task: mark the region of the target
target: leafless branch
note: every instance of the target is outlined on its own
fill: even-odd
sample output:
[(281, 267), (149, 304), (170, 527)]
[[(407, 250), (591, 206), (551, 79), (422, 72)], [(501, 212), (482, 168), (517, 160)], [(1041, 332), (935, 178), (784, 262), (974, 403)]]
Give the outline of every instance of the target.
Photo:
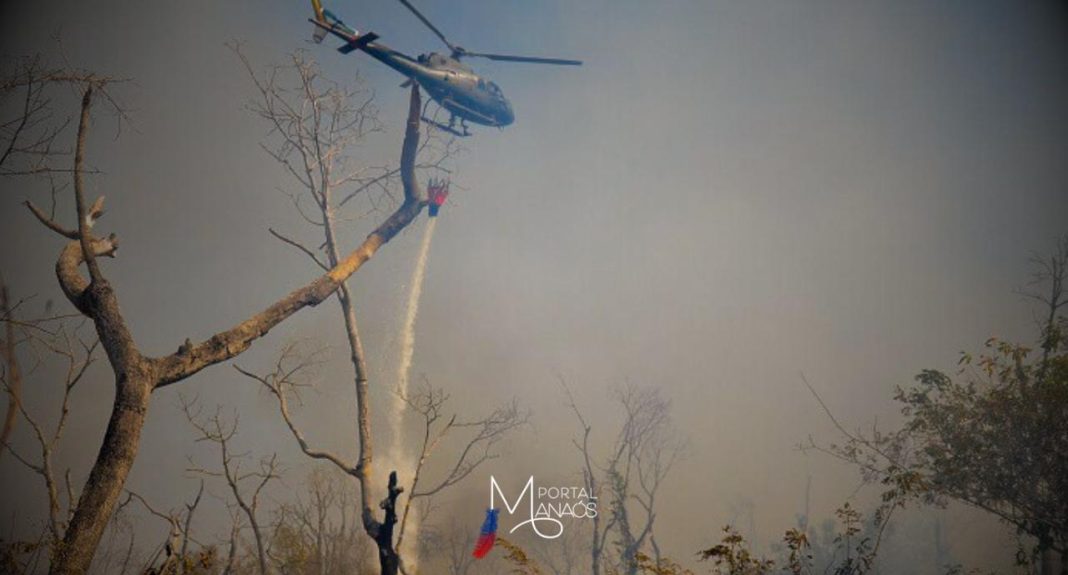
[(100, 93), (121, 123), (130, 119), (109, 88), (113, 85), (124, 81), (68, 68), (48, 68), (38, 56), (15, 60), (12, 64), (12, 72), (0, 77), (0, 102), (17, 97), (21, 104), (13, 109), (13, 117), (0, 118), (0, 177), (7, 176), (46, 175), (54, 173), (76, 173), (79, 168), (67, 169), (56, 164), (70, 152), (57, 146), (57, 142), (72, 122), (69, 118), (57, 114), (53, 100), (53, 87), (70, 86), (80, 89), (93, 89)]
[[(95, 338), (89, 343), (82, 340), (76, 328), (72, 331), (63, 324), (54, 333), (22, 328), (23, 341), (45, 350), (50, 356), (62, 361), (65, 366), (57, 415), (53, 424), (48, 426), (26, 406), (21, 395), (22, 375), (18, 365), (16, 349), (16, 322), (7, 321), (4, 345), (7, 366), (0, 376), (0, 380), (9, 399), (9, 414), (12, 409), (28, 424), (39, 453), (35, 459), (14, 449), (9, 433), (0, 439), (0, 443), (20, 464), (41, 477), (45, 487), (48, 505), (48, 517), (49, 547), (54, 551), (58, 548), (69, 520), (70, 507), (64, 513), (60, 493), (60, 480), (54, 468), (54, 454), (63, 437), (70, 414), (72, 393), (95, 361), (98, 342)], [(66, 491), (68, 507), (73, 505), (73, 495), (68, 472), (64, 476), (67, 482)], [(6, 288), (0, 296), (5, 318), (10, 318)], [(24, 325), (34, 325), (36, 320), (23, 320)], [(12, 416), (4, 422), (15, 420)]]
[[(2, 431), (0, 431), (0, 444), (7, 446), (14, 428), (22, 395), (22, 377), (15, 349), (16, 345), (15, 324), (13, 320), (13, 312), (9, 303), (9, 294), (7, 286), (0, 276), (0, 316), (5, 322), (5, 335), (3, 341), (0, 341), (0, 350), (3, 354), (3, 370), (2, 374), (8, 397), (8, 401)], [(0, 458), (4, 450), (0, 449)]]
[(277, 400), (281, 416), (303, 452), (310, 458), (328, 461), (346, 474), (355, 476), (359, 473), (358, 464), (347, 463), (342, 457), (329, 452), (312, 448), (295, 422), (289, 408), (288, 396), (300, 397), (296, 395), (300, 386), (304, 385), (301, 380), (307, 371), (319, 363), (320, 350), (305, 354), (299, 348), (297, 343), (291, 343), (285, 346), (276, 363), (274, 371), (266, 376), (253, 373), (237, 365), (233, 367), (243, 375), (262, 384)]
[[(560, 380), (571, 410), (582, 427), (582, 439), (573, 442), (583, 458), (584, 484), (590, 496), (598, 499), (598, 515), (594, 518), (590, 550), (591, 570), (595, 575), (599, 575), (614, 562), (621, 572), (633, 575), (638, 569), (638, 555), (647, 543), (654, 540), (657, 495), (674, 464), (685, 454), (686, 441), (678, 435), (671, 421), (669, 401), (662, 397), (657, 389), (626, 385), (613, 389), (612, 396), (624, 412), (624, 420), (615, 438), (611, 452), (601, 465), (595, 465), (590, 443), (591, 426), (577, 404), (569, 387), (561, 376)], [(606, 552), (609, 535), (615, 533), (619, 556), (611, 560)], [(601, 507), (606, 504), (609, 509), (602, 511)]]
[[(398, 537), (398, 548), (402, 544), (409, 515), (414, 500), (430, 497), (462, 481), (481, 465), (500, 456), (495, 448), (508, 434), (529, 422), (530, 412), (519, 408), (515, 401), (498, 408), (483, 418), (467, 421), (461, 420), (454, 414), (446, 421), (442, 420), (444, 407), (449, 398), (442, 389), (432, 387), (424, 377), (421, 387), (413, 395), (403, 398), (411, 410), (418, 414), (423, 422), (423, 439), (408, 497), (404, 507)], [(430, 487), (420, 489), (424, 466), (441, 442), (451, 432), (469, 432), (445, 476), (432, 483)]]
[(315, 262), (317, 266), (324, 270), (329, 270), (329, 268), (326, 264), (322, 262), (318, 255), (302, 244), (281, 234), (273, 229), (269, 228), (269, 232), (278, 239), (285, 243), (290, 245), (302, 252)]
[(242, 471), (243, 456), (232, 452), (232, 440), (237, 433), (238, 421), (236, 414), (230, 422), (222, 416), (221, 409), (217, 409), (212, 417), (203, 419), (196, 402), (181, 398), (182, 409), (191, 425), (198, 431), (201, 441), (207, 441), (218, 445), (220, 460), (219, 467), (214, 469), (191, 466), (188, 471), (203, 476), (223, 479), (228, 487), (234, 501), (244, 514), (250, 525), (256, 545), (258, 564), (261, 575), (266, 575), (269, 571), (267, 540), (260, 521), (259, 508), (264, 489), (273, 481), (281, 477), (276, 453), (260, 460), (257, 467), (251, 471)]

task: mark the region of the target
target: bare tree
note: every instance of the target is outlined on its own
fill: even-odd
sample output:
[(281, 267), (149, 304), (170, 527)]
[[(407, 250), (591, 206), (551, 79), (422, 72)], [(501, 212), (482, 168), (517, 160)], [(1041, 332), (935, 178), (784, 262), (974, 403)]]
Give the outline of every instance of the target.
[(471, 552), (475, 545), (476, 537), (473, 531), (453, 521), (442, 531), (436, 530), (430, 535), (439, 549), (443, 549), (448, 568), (449, 575), (469, 575), (476, 561)]
[[(331, 549), (334, 537), (331, 515), (344, 493), (321, 468), (314, 468), (305, 482), (307, 486), (307, 499), (298, 496), (295, 502), (283, 505), (277, 510), (273, 540), (288, 543), (287, 549), (272, 552), (272, 557), (283, 566), (283, 570), (288, 573), (303, 572), (325, 575), (329, 572)], [(342, 514), (341, 529), (344, 533), (347, 526), (347, 515)], [(309, 562), (312, 569), (306, 569)]]
[[(98, 359), (96, 353), (100, 342), (94, 337), (85, 337), (77, 327), (57, 318), (28, 320), (16, 318), (15, 313), (21, 302), (9, 307), (6, 287), (0, 284), (0, 305), (3, 309), (6, 336), (4, 342), (6, 365), (0, 376), (0, 380), (9, 398), (9, 415), (5, 422), (5, 435), (0, 441), (4, 450), (9, 451), (16, 462), (40, 477), (44, 484), (48, 503), (47, 524), (47, 547), (51, 556), (55, 555), (60, 546), (74, 507), (74, 492), (69, 469), (57, 473), (54, 455), (63, 437), (71, 410), (71, 397), (79, 383), (83, 381), (90, 366)], [(41, 366), (54, 360), (62, 362), (60, 398), (54, 422), (48, 424), (26, 406), (21, 395), (22, 376), (15, 352), (18, 346), (24, 346), (33, 359), (28, 375), (32, 375)], [(12, 411), (27, 422), (38, 451), (33, 457), (12, 446), (10, 434), (15, 419)]]
[[(590, 443), (592, 428), (578, 406), (565, 380), (561, 376), (560, 383), (567, 397), (571, 409), (575, 415), (582, 429), (582, 440), (573, 440), (573, 444), (580, 453), (583, 459), (583, 484), (589, 496), (600, 499), (602, 491)], [(599, 508), (592, 520), (590, 555), (592, 575), (601, 575), (605, 544), (608, 530), (612, 525), (606, 522)]]
[(219, 467), (214, 469), (196, 466), (190, 467), (189, 471), (203, 476), (220, 478), (224, 481), (232, 496), (233, 501), (245, 516), (251, 529), (257, 555), (257, 565), (261, 575), (271, 572), (268, 561), (268, 537), (261, 522), (260, 505), (264, 489), (273, 481), (281, 478), (276, 454), (260, 459), (257, 466), (249, 472), (242, 469), (243, 456), (233, 452), (231, 442), (237, 432), (238, 420), (236, 413), (229, 423), (221, 414), (221, 409), (217, 409), (211, 417), (202, 420), (200, 410), (194, 403), (183, 399), (182, 408), (188, 420), (200, 435), (199, 441), (207, 441), (218, 445), (220, 460)]
[[(410, 409), (418, 414), (422, 420), (423, 428), (422, 444), (409, 491), (410, 495), (405, 503), (397, 543), (398, 549), (402, 544), (408, 517), (413, 503), (421, 498), (429, 498), (462, 481), (482, 464), (498, 457), (496, 445), (510, 433), (529, 422), (530, 412), (520, 409), (516, 401), (497, 408), (487, 416), (473, 420), (460, 420), (455, 413), (447, 421), (443, 421), (444, 409), (449, 398), (442, 389), (432, 387), (426, 379), (416, 393), (404, 399)], [(454, 460), (443, 477), (432, 482), (426, 487), (420, 486), (424, 465), (450, 432), (468, 432)]]
[[(673, 466), (684, 453), (686, 441), (677, 434), (671, 420), (670, 403), (655, 389), (627, 385), (613, 390), (612, 397), (623, 408), (624, 419), (609, 455), (600, 464), (593, 455), (590, 440), (592, 427), (580, 410), (565, 382), (561, 381), (571, 408), (582, 427), (582, 440), (573, 442), (583, 457), (585, 487), (590, 495), (598, 498), (598, 515), (592, 519), (591, 568), (594, 575), (600, 575), (609, 564), (629, 575), (639, 573), (639, 557), (647, 544), (652, 548), (656, 565), (661, 559), (654, 533), (656, 498), (663, 483)], [(612, 535), (618, 552), (611, 558), (606, 551)], [(606, 518), (601, 515), (607, 502)]]
[[(301, 191), (290, 196), (299, 214), (322, 235), (308, 244), (271, 229), (269, 233), (309, 258), (320, 269), (334, 268), (342, 260), (337, 225), (345, 219), (340, 210), (355, 197), (366, 197), (373, 213), (384, 200), (390, 200), (389, 185), (398, 175), (405, 190), (425, 196), (415, 180), (415, 168), (444, 170), (444, 162), (454, 151), (453, 141), (437, 142), (429, 128), (425, 138), (419, 139), (419, 88), (413, 85), (408, 129), (399, 168), (354, 166), (349, 154), (351, 148), (380, 127), (369, 94), (358, 87), (344, 87), (323, 78), (317, 67), (299, 52), (292, 55), (288, 65), (270, 67), (265, 75), (258, 74), (238, 46), (232, 46), (254, 83), (260, 96), (249, 107), (272, 127), (271, 137), (263, 147), (289, 173)], [(285, 421), (306, 455), (330, 462), (359, 482), (362, 522), (366, 533), (377, 543), (382, 573), (393, 574), (400, 570), (400, 559), (393, 542), (396, 500), (403, 490), (392, 477), (381, 505), (385, 517), (380, 521), (374, 516), (371, 468), (373, 445), (370, 417), (368, 369), (350, 286), (343, 282), (338, 285), (337, 296), (344, 323), (354, 375), (357, 455), (353, 464), (334, 454), (311, 448), (290, 417), (283, 393), (277, 392), (281, 378), (271, 380), (243, 371), (276, 391)], [(425, 164), (415, 163), (422, 151), (436, 159)]]
[(228, 555), (223, 570), (223, 575), (229, 575), (237, 571), (238, 561), (238, 551), (240, 540), (240, 532), (243, 526), (243, 512), (237, 506), (229, 505), (228, 509), (231, 520), (231, 526), (228, 539)]
[(10, 115), (0, 117), (0, 176), (40, 175), (71, 170), (58, 166), (70, 152), (59, 144), (59, 140), (71, 123), (71, 118), (56, 113), (54, 102), (54, 88), (66, 86), (78, 87), (94, 83), (122, 118), (122, 110), (104, 88), (112, 79), (103, 79), (89, 72), (76, 70), (69, 67), (59, 68), (47, 66), (39, 55), (15, 59), (11, 64), (11, 72), (0, 76), (0, 106), (4, 106)]
[[(187, 573), (190, 561), (189, 552), (189, 544), (192, 538), (192, 519), (203, 497), (205, 484), (202, 479), (193, 501), (183, 504), (183, 510), (170, 509), (163, 511), (155, 507), (141, 495), (132, 491), (127, 491), (127, 497), (119, 506), (119, 511), (136, 500), (152, 515), (164, 521), (168, 528), (168, 537), (148, 563), (150, 572), (160, 575), (179, 575)], [(152, 566), (161, 553), (163, 562), (158, 566)]]
[(340, 481), (333, 467), (317, 467), (307, 476), (305, 496), (298, 496), (295, 502), (284, 504), (276, 511), (275, 530), (271, 547), (272, 557), (284, 573), (314, 575), (342, 575), (369, 564), (371, 545), (359, 522), (359, 517), (350, 513), (356, 501), (355, 484)]
[[(403, 520), (397, 533), (396, 544), (390, 541), (391, 548), (399, 549), (403, 541), (404, 527), (414, 502), (431, 497), (463, 480), (481, 464), (499, 456), (494, 447), (509, 433), (527, 422), (530, 414), (520, 409), (515, 402), (496, 409), (486, 417), (469, 421), (461, 420), (455, 414), (447, 421), (442, 420), (443, 409), (448, 398), (441, 389), (432, 388), (427, 383), (418, 394), (406, 399), (413, 410), (424, 418), (424, 431), (421, 453), (409, 491), (411, 495), (403, 507)], [(304, 353), (293, 343), (283, 349), (272, 373), (260, 376), (235, 365), (239, 372), (263, 385), (277, 400), (281, 416), (307, 457), (328, 461), (351, 476), (352, 465), (335, 454), (311, 448), (293, 417), (290, 407), (291, 398), (299, 401), (299, 389), (307, 384), (304, 380), (305, 372), (318, 362), (318, 353)], [(424, 464), (448, 434), (468, 432), (455, 458), (443, 476), (424, 488), (419, 485)]]
[(281, 416), (304, 454), (313, 459), (327, 461), (346, 474), (357, 478), (361, 493), (362, 520), (365, 531), (375, 542), (379, 551), (379, 563), (383, 573), (395, 574), (399, 569), (399, 557), (394, 546), (394, 527), (397, 522), (396, 501), (403, 489), (397, 485), (396, 472), (390, 473), (387, 495), (378, 506), (384, 511), (382, 522), (378, 521), (371, 510), (364, 506), (364, 501), (370, 494), (369, 478), (364, 476), (361, 464), (347, 462), (343, 457), (327, 451), (312, 448), (295, 422), (289, 409), (289, 397), (297, 391), (303, 371), (311, 365), (311, 361), (290, 345), (285, 348), (277, 361), (274, 372), (268, 375), (258, 375), (235, 365), (235, 369), (244, 375), (261, 383), (277, 400)]
[[(11, 308), (9, 292), (6, 284), (0, 275), (0, 318), (4, 323), (4, 337), (0, 342), (0, 350), (3, 362), (0, 366), (0, 373), (7, 393), (8, 399), (2, 430), (0, 430), (0, 445), (6, 446), (13, 432), (21, 402), (22, 392), (22, 378), (16, 351), (17, 343), (15, 329), (16, 321)], [(0, 448), (0, 458), (5, 450)]]
[(538, 558), (539, 563), (547, 571), (555, 575), (577, 575), (585, 572), (584, 557), (590, 545), (590, 540), (584, 529), (566, 529), (559, 538), (548, 540), (537, 539), (530, 544), (530, 553)]
[[(357, 247), (344, 255), (332, 249), (330, 264), (322, 275), (241, 322), (198, 343), (187, 340), (172, 354), (161, 357), (150, 357), (141, 352), (120, 309), (118, 297), (104, 274), (99, 258), (115, 256), (119, 243), (114, 234), (104, 237), (92, 230), (103, 212), (103, 196), (90, 205), (85, 193), (86, 160), (91, 110), (99, 96), (115, 105), (106, 88), (114, 81), (89, 74), (49, 78), (77, 88), (81, 98), (70, 173), (76, 210), (75, 227), (65, 226), (54, 212), (48, 213), (27, 201), (28, 208), (43, 225), (68, 241), (58, 257), (56, 268), (60, 286), (68, 300), (83, 315), (92, 320), (115, 377), (115, 398), (109, 423), (98, 455), (51, 566), (53, 573), (86, 573), (104, 531), (114, 511), (139, 448), (140, 438), (152, 392), (190, 377), (205, 368), (237, 356), (280, 323), (302, 309), (319, 304), (343, 287), (344, 281), (417, 216), (426, 203), (425, 194), (415, 180), (416, 155), (419, 148), (421, 98), (417, 89), (412, 90), (407, 126), (399, 170), (404, 190), (403, 202)], [(4, 133), (0, 148), (12, 150), (9, 155), (30, 149), (24, 142), (25, 128), (17, 128), (17, 122), (14, 129)], [(358, 474), (365, 475), (364, 466), (369, 464), (369, 443), (366, 457), (361, 457)], [(20, 79), (4, 85), (15, 90), (28, 85)], [(364, 512), (371, 514), (370, 499), (364, 500)], [(88, 273), (86, 278), (79, 269), (84, 265)], [(25, 122), (34, 126), (32, 117)]]
[(101, 549), (94, 562), (94, 567), (103, 573), (116, 573), (120, 575), (126, 575), (130, 570), (136, 550), (137, 532), (132, 522), (118, 510), (111, 521), (101, 544)]

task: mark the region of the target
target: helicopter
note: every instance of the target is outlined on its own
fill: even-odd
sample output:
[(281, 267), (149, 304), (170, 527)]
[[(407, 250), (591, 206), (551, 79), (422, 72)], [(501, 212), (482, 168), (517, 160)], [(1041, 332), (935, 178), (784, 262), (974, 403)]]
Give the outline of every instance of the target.
[(346, 42), (337, 50), (345, 55), (358, 50), (364, 52), (408, 78), (401, 87), (409, 87), (413, 82), (426, 91), (431, 98), (451, 114), (447, 124), (426, 117), (424, 106), (423, 120), (443, 130), (460, 137), (470, 136), (467, 121), (480, 125), (502, 128), (513, 123), (514, 113), (510, 103), (495, 83), (479, 75), (460, 61), (466, 57), (478, 57), (498, 61), (577, 66), (583, 63), (578, 60), (519, 56), (473, 52), (454, 44), (407, 0), (399, 0), (448, 47), (450, 54), (428, 53), (414, 58), (376, 42), (380, 36), (373, 32), (361, 33), (345, 24), (341, 19), (322, 7), (321, 0), (311, 0), (315, 18), (308, 20), (315, 25), (313, 40), (320, 44), (329, 33)]

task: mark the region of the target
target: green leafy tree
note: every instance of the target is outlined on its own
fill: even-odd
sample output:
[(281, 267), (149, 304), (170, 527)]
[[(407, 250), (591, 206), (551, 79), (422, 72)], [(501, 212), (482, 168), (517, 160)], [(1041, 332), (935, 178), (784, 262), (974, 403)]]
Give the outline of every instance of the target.
[(905, 419), (900, 428), (889, 432), (852, 433), (837, 425), (847, 439), (842, 445), (833, 445), (825, 450), (860, 467), (867, 479), (885, 485), (884, 499), (942, 505), (950, 501), (961, 502), (991, 514), (1016, 529), (1020, 537), (1019, 563), (1039, 562), (1041, 574), (1053, 574), (1055, 555), (1060, 554), (1061, 573), (1068, 573), (1068, 346), (1064, 337), (1068, 324), (1062, 312), (1065, 305), (1064, 283), (1068, 261), (1068, 237), (1063, 238), (1053, 255), (1034, 259), (1036, 274), (1024, 295), (1036, 303), (1040, 333), (1036, 348), (991, 338), (977, 356), (962, 352), (957, 373), (952, 375), (934, 369), (922, 370), (911, 387), (898, 388), (895, 395)]
[(702, 561), (711, 561), (715, 573), (725, 575), (767, 575), (775, 571), (775, 565), (773, 560), (761, 558), (752, 551), (742, 535), (737, 532), (734, 528), (728, 525), (723, 530), (724, 534), (721, 542), (708, 549), (699, 552), (699, 556)]

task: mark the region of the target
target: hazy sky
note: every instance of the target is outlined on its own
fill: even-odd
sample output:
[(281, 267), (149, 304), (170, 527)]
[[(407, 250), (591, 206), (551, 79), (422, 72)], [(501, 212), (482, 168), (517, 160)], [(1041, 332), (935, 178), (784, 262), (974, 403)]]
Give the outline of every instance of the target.
[[(415, 370), (451, 391), (456, 409), (474, 413), (516, 397), (535, 411), (534, 430), (517, 435), (505, 457), (472, 479), (454, 513), (477, 527), (487, 474), (575, 479), (579, 461), (568, 439), (578, 430), (556, 382), (560, 374), (595, 418), (600, 441), (612, 430), (608, 388), (625, 381), (662, 388), (692, 446), (690, 456), (669, 479), (658, 520), (666, 553), (687, 560), (713, 537), (741, 500), (753, 500), (758, 531), (770, 539), (792, 524), (811, 474), (814, 515), (827, 517), (858, 483), (854, 471), (794, 448), (809, 435), (833, 441), (834, 431), (800, 382), (802, 371), (850, 426), (893, 419), (892, 389), (925, 367), (951, 368), (961, 349), (977, 349), (989, 335), (1028, 340), (1034, 334), (1027, 306), (1012, 292), (1027, 283), (1029, 252), (1049, 250), (1068, 225), (1068, 11), (1062, 2), (511, 2), (422, 0), (418, 4), (454, 42), (478, 50), (582, 58), (583, 68), (470, 62), (500, 85), (515, 107), (517, 123), (503, 130), (479, 129), (455, 163), (454, 190), (437, 229), (418, 328)], [(116, 89), (133, 118), (116, 140), (114, 119), (101, 111), (94, 120), (89, 156), (104, 172), (89, 188), (109, 198), (102, 229), (120, 235), (120, 257), (104, 266), (143, 350), (159, 355), (223, 329), (312, 278), (316, 269), (267, 235), (268, 226), (314, 239), (278, 188), (294, 190), (284, 172), (258, 147), (268, 128), (243, 107), (253, 95), (249, 78), (223, 42), (241, 40), (254, 65), (268, 65), (305, 48), (331, 77), (344, 81), (358, 70), (375, 93), (387, 131), (366, 143), (368, 163), (397, 156), (407, 99), (397, 74), (366, 57), (312, 44), (306, 2), (7, 2), (0, 7), (2, 54), (57, 53), (48, 36), (60, 30), (70, 63), (132, 81)], [(176, 407), (178, 392), (240, 410), (242, 444), (257, 455), (278, 450), (296, 483), (307, 468), (267, 396), (224, 365), (156, 394), (130, 485), (166, 506), (179, 504), (196, 486), (183, 476), (187, 453), (211, 463)], [(314, 335), (337, 353), (300, 416), (314, 440), (352, 453), (351, 377), (338, 310), (332, 301), (287, 322), (236, 363), (263, 370), (285, 342)], [(47, 196), (40, 182), (0, 181), (0, 267), (15, 293), (63, 302), (51, 270), (61, 241), (39, 226), (18, 203)], [(409, 229), (352, 280), (374, 373), (389, 374), (398, 319), (419, 233)], [(375, 30), (389, 46), (415, 54), (443, 48), (397, 1), (327, 2), (355, 28)], [(104, 428), (113, 383), (102, 367), (79, 394), (77, 413), (60, 459), (84, 478)], [(955, 551), (980, 565), (1010, 558), (1013, 540), (956, 509), (946, 514)], [(3, 459), (4, 507), (25, 513), (38, 482)], [(31, 400), (44, 407), (53, 389), (30, 389)], [(353, 223), (349, 246), (368, 233), (366, 223)]]

